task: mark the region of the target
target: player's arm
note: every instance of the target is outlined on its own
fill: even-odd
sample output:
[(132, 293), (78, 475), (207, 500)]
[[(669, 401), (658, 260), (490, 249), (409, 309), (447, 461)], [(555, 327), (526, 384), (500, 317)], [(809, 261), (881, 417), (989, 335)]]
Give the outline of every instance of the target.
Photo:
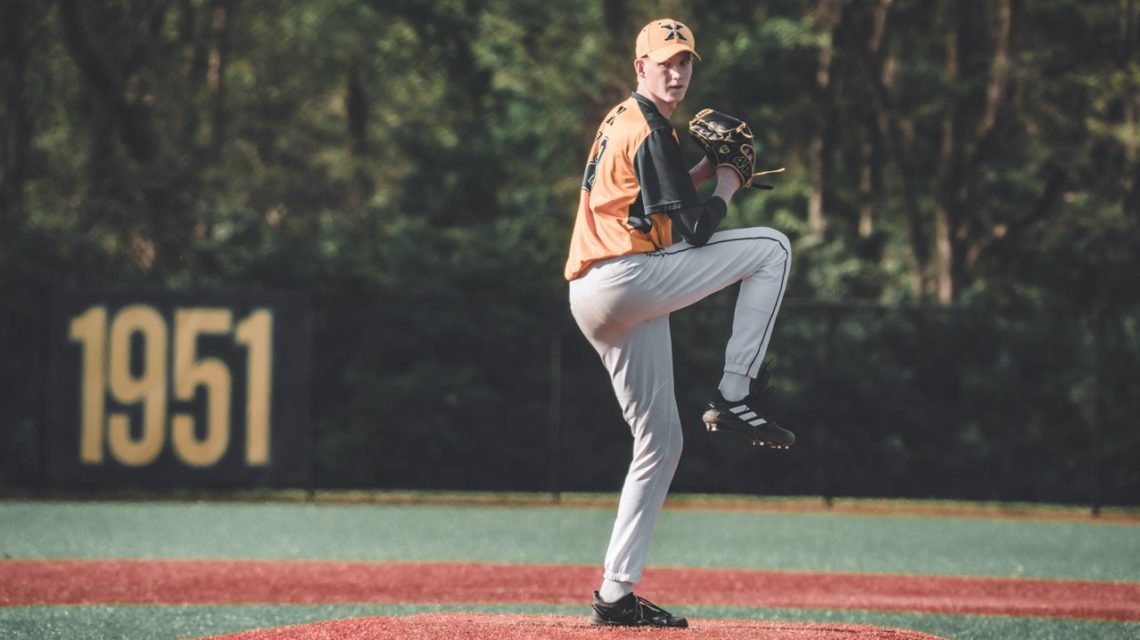
[(713, 167), (706, 157), (701, 159), (689, 172), (695, 188), (699, 189), (704, 183), (715, 177), (718, 181), (715, 193), (727, 202), (731, 202), (732, 196), (741, 188), (742, 184), (738, 174), (734, 171), (727, 167)]
[(710, 238), (726, 215), (728, 203), (725, 199), (714, 194), (705, 203), (681, 209), (671, 215), (674, 227), (685, 241), (695, 246), (702, 246), (707, 243)]
[(695, 246), (702, 246), (708, 241), (726, 215), (728, 206), (733, 196), (741, 187), (741, 180), (735, 171), (726, 167), (720, 167), (715, 169), (717, 184), (710, 199), (698, 207), (683, 207), (671, 216), (675, 226), (684, 240)]
[(689, 170), (690, 177), (694, 183), (694, 187), (698, 189), (707, 181), (714, 178), (716, 174), (711, 164), (705, 156), (700, 161)]
[(733, 190), (728, 188), (732, 181), (719, 178), (717, 190), (708, 201), (700, 203), (691, 171), (686, 169), (679, 146), (670, 129), (661, 128), (650, 133), (637, 152), (634, 164), (641, 190), (642, 203), (645, 211), (668, 213), (672, 220), (675, 231), (686, 241), (697, 247), (705, 244), (724, 218)]

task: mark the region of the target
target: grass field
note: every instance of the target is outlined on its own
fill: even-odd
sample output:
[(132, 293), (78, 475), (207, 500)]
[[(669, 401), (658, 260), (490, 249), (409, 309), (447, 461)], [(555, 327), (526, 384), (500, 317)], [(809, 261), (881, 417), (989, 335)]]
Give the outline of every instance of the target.
[[(605, 497), (543, 506), (540, 500), (494, 503), (454, 496), (433, 504), (400, 504), (409, 500), (319, 501), (77, 501), (9, 499), (0, 502), (0, 556), (9, 561), (83, 559), (321, 560), (355, 562), (463, 562), (535, 565), (534, 581), (543, 580), (543, 565), (597, 566), (603, 554), (614, 512)], [(657, 526), (645, 583), (652, 585), (652, 567), (694, 567), (922, 576), (960, 576), (1140, 583), (1140, 518), (1093, 519), (1077, 511), (1050, 508), (974, 509), (922, 503), (878, 503), (895, 509), (825, 509), (810, 501), (805, 508), (788, 508), (787, 503), (747, 500), (720, 502), (679, 496), (670, 503)], [(120, 602), (0, 606), (0, 638), (171, 638), (205, 636), (256, 628), (349, 617), (460, 611), (585, 615), (592, 583), (582, 585), (582, 604), (444, 604), (421, 601), (403, 603), (257, 604), (128, 604)], [(690, 618), (844, 622), (899, 627), (956, 639), (1007, 638), (1140, 638), (1140, 622), (1034, 616), (954, 615), (849, 609), (722, 607), (675, 605)]]

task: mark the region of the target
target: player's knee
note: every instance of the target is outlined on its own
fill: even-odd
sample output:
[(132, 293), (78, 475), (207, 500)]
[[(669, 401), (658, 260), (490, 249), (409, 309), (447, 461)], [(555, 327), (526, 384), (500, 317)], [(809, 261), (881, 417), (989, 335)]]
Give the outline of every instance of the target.
[(778, 243), (785, 251), (787, 256), (790, 258), (792, 249), (791, 248), (791, 243), (788, 237), (783, 233), (774, 229), (765, 229), (770, 239)]
[(764, 263), (768, 265), (790, 263), (792, 255), (791, 241), (785, 234), (777, 230), (769, 228), (763, 228), (761, 237), (757, 239), (756, 251), (763, 256)]
[(675, 467), (679, 462), (683, 448), (683, 435), (679, 425), (668, 433), (655, 434), (635, 448), (640, 452), (639, 458), (648, 466), (655, 466)]

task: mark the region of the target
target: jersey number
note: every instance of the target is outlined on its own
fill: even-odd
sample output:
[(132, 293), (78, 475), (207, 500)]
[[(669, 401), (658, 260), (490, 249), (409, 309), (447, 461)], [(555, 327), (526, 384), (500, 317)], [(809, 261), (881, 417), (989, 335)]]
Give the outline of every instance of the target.
[(587, 162), (582, 184), (582, 189), (591, 193), (596, 177), (597, 166), (601, 159), (607, 147), (608, 138), (603, 138), (599, 144), (598, 150), (588, 163)]

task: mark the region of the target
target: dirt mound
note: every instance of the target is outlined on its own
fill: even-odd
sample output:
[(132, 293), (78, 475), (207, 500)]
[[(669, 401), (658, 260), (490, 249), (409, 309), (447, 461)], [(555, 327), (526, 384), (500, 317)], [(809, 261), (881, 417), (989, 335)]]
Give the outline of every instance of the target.
[(768, 622), (725, 620), (691, 620), (689, 629), (668, 630), (637, 628), (600, 628), (589, 625), (585, 617), (448, 613), (393, 617), (376, 617), (356, 618), (269, 629), (262, 629), (217, 637), (213, 640), (339, 640), (350, 638), (424, 640), (450, 639), (463, 640), (521, 640), (525, 639), (568, 640), (590, 639), (615, 640), (634, 638), (666, 637), (688, 640), (851, 640), (943, 640), (937, 636), (907, 630), (847, 624)]

